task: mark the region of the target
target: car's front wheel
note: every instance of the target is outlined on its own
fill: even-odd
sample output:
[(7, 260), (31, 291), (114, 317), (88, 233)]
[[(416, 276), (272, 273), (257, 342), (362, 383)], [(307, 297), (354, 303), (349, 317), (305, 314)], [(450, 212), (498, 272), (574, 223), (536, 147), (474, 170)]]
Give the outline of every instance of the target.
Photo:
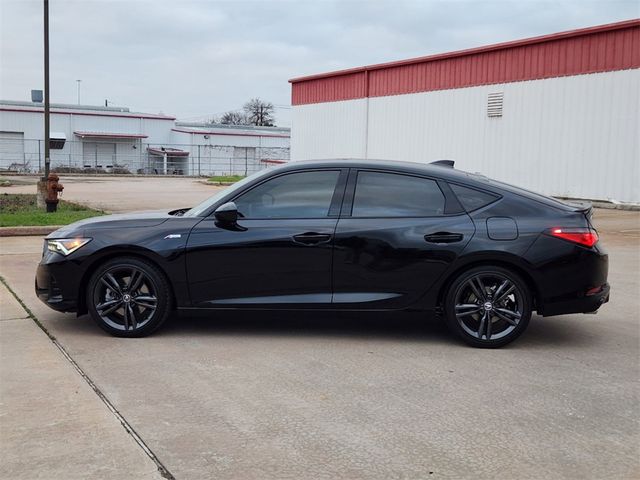
[(451, 330), (467, 343), (475, 347), (496, 348), (508, 344), (520, 336), (528, 325), (532, 311), (531, 294), (526, 284), (518, 274), (504, 268), (491, 266), (479, 266), (464, 272), (453, 281), (446, 294), (443, 305), (446, 323)]
[(87, 304), (90, 315), (99, 326), (112, 335), (124, 337), (139, 337), (148, 335), (157, 329), (167, 318), (171, 309), (171, 296), (169, 284), (163, 274), (154, 265), (138, 258), (124, 257), (112, 259), (99, 266), (90, 279), (87, 290)]

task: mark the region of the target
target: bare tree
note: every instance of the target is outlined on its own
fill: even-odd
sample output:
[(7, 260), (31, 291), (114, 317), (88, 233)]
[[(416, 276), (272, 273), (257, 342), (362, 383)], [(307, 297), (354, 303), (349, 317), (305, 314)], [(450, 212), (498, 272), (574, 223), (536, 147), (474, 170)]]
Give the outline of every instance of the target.
[(228, 111), (221, 116), (219, 120), (219, 124), (232, 125), (248, 125), (249, 123), (247, 116), (245, 113), (238, 111)]
[(253, 98), (244, 105), (243, 109), (248, 120), (248, 124), (258, 126), (274, 126), (275, 119), (274, 118), (274, 107), (272, 103), (263, 101), (258, 98)]

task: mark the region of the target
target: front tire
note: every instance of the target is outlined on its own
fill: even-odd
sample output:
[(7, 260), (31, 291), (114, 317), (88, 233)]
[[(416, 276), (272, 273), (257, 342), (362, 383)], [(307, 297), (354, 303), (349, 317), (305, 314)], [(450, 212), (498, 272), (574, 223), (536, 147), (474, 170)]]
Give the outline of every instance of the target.
[(464, 272), (455, 279), (448, 289), (444, 301), (445, 321), (450, 330), (469, 345), (482, 348), (497, 348), (512, 342), (522, 334), (527, 327), (532, 313), (532, 304), (531, 293), (527, 285), (518, 274), (501, 267), (489, 266), (479, 266)]
[(164, 275), (152, 264), (139, 258), (129, 257), (122, 257), (110, 260), (99, 266), (90, 278), (87, 290), (87, 306), (92, 319), (104, 330), (112, 335), (120, 337), (142, 337), (150, 334), (162, 325), (170, 314), (172, 297), (169, 285)]

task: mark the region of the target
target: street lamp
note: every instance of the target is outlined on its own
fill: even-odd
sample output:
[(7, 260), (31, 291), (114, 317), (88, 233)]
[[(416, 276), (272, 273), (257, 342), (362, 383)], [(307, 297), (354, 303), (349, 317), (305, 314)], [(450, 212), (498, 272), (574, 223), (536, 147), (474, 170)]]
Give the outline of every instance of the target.
[(76, 80), (77, 84), (77, 104), (80, 105), (80, 85), (82, 80), (80, 79), (78, 79)]

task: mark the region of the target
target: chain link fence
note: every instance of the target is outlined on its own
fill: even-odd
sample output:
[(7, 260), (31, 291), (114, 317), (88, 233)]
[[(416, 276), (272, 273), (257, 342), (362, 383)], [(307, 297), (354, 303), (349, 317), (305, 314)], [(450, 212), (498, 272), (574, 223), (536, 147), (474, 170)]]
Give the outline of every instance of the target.
[[(108, 139), (110, 141), (66, 141), (63, 149), (50, 149), (51, 170), (61, 174), (77, 173), (82, 174), (123, 174), (209, 176), (248, 175), (268, 167), (288, 162), (290, 153), (288, 147), (252, 147), (223, 145), (153, 144), (128, 139), (124, 141)], [(6, 139), (0, 140), (0, 174), (23, 173), (40, 173), (44, 171), (44, 140)]]

